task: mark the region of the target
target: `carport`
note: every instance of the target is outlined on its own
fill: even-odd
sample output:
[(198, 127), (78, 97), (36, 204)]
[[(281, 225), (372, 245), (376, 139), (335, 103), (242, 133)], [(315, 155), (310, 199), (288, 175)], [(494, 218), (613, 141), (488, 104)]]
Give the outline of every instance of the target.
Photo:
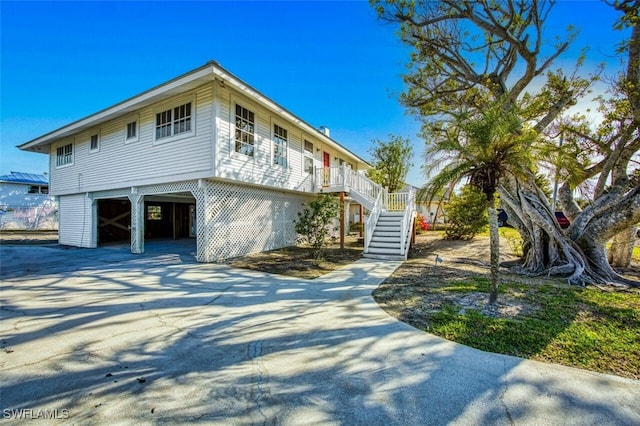
[[(179, 193), (143, 196), (138, 205), (143, 211), (137, 213), (142, 220), (142, 234), (145, 241), (163, 241), (167, 242), (181, 240), (180, 246), (185, 246), (185, 241), (192, 240), (194, 249), (196, 245), (196, 201), (190, 192), (181, 192)], [(132, 233), (132, 203), (129, 197), (114, 197), (114, 198), (97, 199), (97, 238), (98, 246), (117, 244), (133, 244)]]

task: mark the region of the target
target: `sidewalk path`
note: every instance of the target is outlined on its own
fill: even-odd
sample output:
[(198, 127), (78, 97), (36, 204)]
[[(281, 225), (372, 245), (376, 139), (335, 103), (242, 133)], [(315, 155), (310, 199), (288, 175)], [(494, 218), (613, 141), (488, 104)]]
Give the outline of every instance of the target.
[[(271, 275), (210, 264), (196, 264), (187, 256), (152, 255), (136, 256), (114, 250), (63, 250), (51, 247), (1, 247), (3, 278), (0, 294), (0, 404), (2, 418), (53, 414), (75, 424), (151, 424), (162, 423), (322, 425), (559, 424), (640, 424), (640, 382), (590, 372), (479, 351), (424, 333), (392, 318), (379, 308), (370, 294), (400, 263), (362, 260), (313, 281)], [(51, 419), (37, 424), (59, 424), (60, 420)], [(32, 259), (31, 268), (17, 265)], [(14, 263), (5, 269), (8, 258)]]

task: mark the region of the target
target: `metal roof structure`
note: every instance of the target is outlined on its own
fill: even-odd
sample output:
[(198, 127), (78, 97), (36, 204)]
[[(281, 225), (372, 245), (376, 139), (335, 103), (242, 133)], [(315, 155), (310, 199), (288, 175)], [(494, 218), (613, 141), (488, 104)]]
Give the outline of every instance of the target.
[(0, 176), (0, 183), (14, 183), (36, 185), (48, 185), (48, 177), (43, 174), (37, 174), (20, 172), (16, 172), (12, 171), (11, 174), (7, 175)]

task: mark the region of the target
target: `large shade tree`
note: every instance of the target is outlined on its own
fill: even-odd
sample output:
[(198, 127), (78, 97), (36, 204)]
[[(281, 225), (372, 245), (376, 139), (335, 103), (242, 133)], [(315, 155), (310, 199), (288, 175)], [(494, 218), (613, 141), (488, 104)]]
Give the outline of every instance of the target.
[[(601, 129), (580, 134), (568, 131), (570, 126), (561, 124), (565, 111), (588, 93), (590, 84), (596, 77), (581, 77), (578, 73), (582, 58), (578, 58), (575, 71), (553, 69), (554, 61), (566, 52), (576, 33), (570, 28), (557, 34), (548, 33), (545, 23), (554, 6), (555, 1), (517, 0), (440, 0), (434, 1), (370, 0), (380, 19), (400, 25), (399, 37), (413, 49), (405, 78), (407, 88), (400, 101), (424, 121), (423, 132), (434, 140), (459, 120), (461, 114), (483, 110), (499, 101), (504, 111), (516, 111), (523, 122), (540, 136), (558, 135), (560, 127), (567, 129), (563, 145), (559, 150), (555, 141), (550, 139), (546, 157), (559, 172), (562, 183), (561, 198), (563, 207), (573, 222), (567, 234), (559, 228), (550, 201), (531, 179), (505, 178), (496, 188), (512, 222), (520, 231), (528, 248), (523, 266), (524, 272), (531, 274), (559, 274), (576, 284), (621, 282), (638, 285), (615, 274), (607, 262), (605, 244), (607, 240), (640, 221), (640, 190), (629, 177), (638, 149), (638, 85), (639, 65), (638, 0), (615, 0), (609, 4), (621, 12), (620, 28), (630, 31), (630, 37), (623, 50), (628, 57), (628, 66), (619, 82), (619, 106), (628, 103), (626, 118), (612, 121), (606, 136)], [(589, 205), (581, 210), (574, 201), (575, 190), (594, 178), (602, 182), (602, 192), (591, 192)], [(584, 130), (577, 121), (571, 120), (575, 128)]]

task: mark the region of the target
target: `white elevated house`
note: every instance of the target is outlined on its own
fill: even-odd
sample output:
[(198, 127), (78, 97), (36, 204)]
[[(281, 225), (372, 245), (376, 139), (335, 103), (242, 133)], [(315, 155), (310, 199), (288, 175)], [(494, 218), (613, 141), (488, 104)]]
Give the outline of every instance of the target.
[(131, 98), (20, 145), (21, 149), (50, 155), (50, 192), (59, 199), (59, 244), (92, 248), (111, 241), (128, 241), (134, 254), (144, 252), (145, 240), (156, 238), (193, 238), (198, 262), (214, 262), (245, 254), (293, 245), (297, 236), (292, 225), (303, 205), (319, 192), (343, 192), (346, 200), (362, 204), (369, 214), (365, 223), (365, 254), (406, 257), (414, 212), (411, 194), (386, 194), (382, 188), (365, 177), (367, 163), (331, 138), (326, 128), (316, 129), (212, 61), (198, 68)]

